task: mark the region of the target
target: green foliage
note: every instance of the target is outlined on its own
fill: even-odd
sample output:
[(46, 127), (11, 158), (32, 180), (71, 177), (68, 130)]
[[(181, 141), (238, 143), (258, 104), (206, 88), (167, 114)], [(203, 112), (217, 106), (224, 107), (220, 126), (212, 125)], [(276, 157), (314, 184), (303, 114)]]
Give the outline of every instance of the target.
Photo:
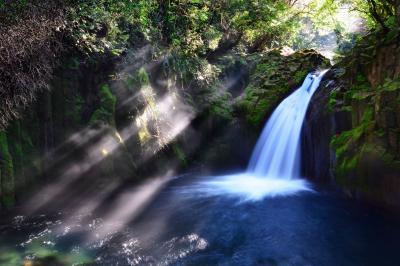
[(322, 51), (329, 51), (334, 49), (334, 46), (338, 45), (344, 47), (351, 46), (350, 35), (347, 30), (342, 21), (343, 19), (340, 15), (340, 11), (342, 8), (346, 8), (340, 1), (332, 0), (312, 0), (304, 3), (298, 8), (299, 20), (298, 26), (292, 36), (290, 44), (295, 49), (314, 49)]
[(294, 76), (294, 82), (297, 84), (299, 84), (304, 80), (308, 73), (308, 71), (304, 69), (300, 69), (302, 70), (297, 71)]
[[(345, 107), (353, 104), (360, 103), (365, 110), (361, 119), (353, 119), (353, 128), (338, 135), (333, 137), (331, 144), (335, 150), (337, 159), (336, 174), (339, 179), (347, 186), (362, 186), (361, 181), (357, 179), (350, 182), (348, 177), (357, 171), (361, 171), (360, 166), (361, 161), (365, 158), (375, 158), (389, 167), (399, 167), (398, 158), (392, 153), (391, 149), (382, 145), (380, 140), (387, 138), (386, 129), (380, 128), (376, 120), (380, 117), (385, 117), (386, 112), (394, 112), (389, 105), (383, 106), (379, 99), (385, 94), (400, 90), (400, 83), (398, 78), (394, 79), (388, 79), (382, 84), (373, 89), (364, 76), (358, 75), (353, 84), (345, 94), (341, 96), (344, 99)], [(337, 93), (331, 95), (331, 101), (333, 98), (339, 97)], [(356, 176), (361, 175), (358, 172)]]
[(385, 81), (385, 82), (377, 87), (377, 90), (381, 92), (385, 92), (383, 91), (389, 92), (393, 91), (400, 90), (400, 77), (398, 77), (393, 79), (387, 78)]
[[(360, 102), (365, 102), (365, 100), (369, 99), (376, 96), (376, 91), (372, 89), (371, 85), (369, 83), (364, 75), (358, 74), (354, 79), (352, 84), (348, 88), (348, 89), (342, 92), (335, 91), (331, 93), (329, 101), (329, 109), (333, 111), (336, 107), (340, 107), (340, 109), (345, 111), (347, 110), (351, 110), (353, 103)], [(336, 106), (338, 102), (340, 102), (340, 106)]]
[(127, 87), (131, 90), (136, 92), (144, 87), (149, 85), (150, 81), (150, 78), (145, 68), (143, 67), (142, 67), (132, 73), (128, 73), (126, 79), (124, 80)]
[(259, 101), (257, 103), (253, 108), (251, 111), (248, 109), (252, 108), (252, 106), (247, 106), (249, 113), (247, 116), (248, 121), (253, 125), (260, 125), (265, 119), (266, 114), (270, 112), (276, 103), (279, 99), (279, 95), (272, 95), (267, 99), (262, 99)]
[(125, 51), (131, 44), (130, 37), (139, 34), (143, 34), (146, 39), (150, 39), (153, 27), (151, 24), (155, 22), (151, 20), (152, 13), (156, 8), (156, 1), (144, 1), (146, 0), (132, 1), (126, 0), (122, 1), (104, 0), (96, 1), (92, 0), (88, 1), (81, 1), (75, 0), (68, 10), (66, 24), (64, 30), (68, 32), (74, 42), (74, 45), (84, 52), (89, 54), (94, 53), (101, 53), (108, 52), (115, 55), (119, 55)]
[(140, 85), (143, 86), (149, 85), (150, 80), (147, 72), (145, 69), (146, 68), (141, 67), (143, 68), (140, 68), (137, 74), (137, 79)]
[(338, 93), (337, 91), (333, 91), (329, 96), (328, 108), (330, 112), (332, 112), (337, 104), (337, 99)]
[(232, 96), (229, 92), (225, 92), (223, 93), (218, 93), (217, 92), (216, 97), (212, 97), (210, 101), (209, 112), (225, 119), (232, 119), (233, 117), (233, 109), (231, 104), (232, 100)]
[(310, 71), (317, 68), (328, 64), (323, 57), (312, 50), (307, 50), (295, 53), (289, 56), (282, 56), (278, 50), (273, 50), (267, 53), (251, 55), (248, 60), (256, 65), (255, 69), (251, 72), (250, 82), (244, 93), (236, 103), (237, 109), (245, 114), (247, 121), (255, 126), (260, 126), (266, 117), (277, 105), (294, 87), (299, 85)]
[(397, 27), (399, 26), (398, 21), (396, 17), (396, 5), (396, 1), (378, 0), (367, 0), (369, 1), (361, 0), (340, 0), (343, 2), (351, 5), (356, 12), (366, 20), (367, 26), (371, 29), (385, 29), (385, 30)]
[(343, 6), (349, 6), (351, 11), (357, 12), (359, 16), (363, 18), (366, 24), (369, 29), (386, 29), (384, 30), (395, 28), (399, 26), (399, 21), (396, 17), (396, 1), (378, 0), (326, 0), (322, 1), (316, 0), (311, 2), (308, 6), (312, 12), (315, 22), (325, 24), (330, 21), (335, 22), (331, 15), (335, 13)]
[(286, 1), (272, 1), (264, 0), (254, 1), (236, 0), (229, 2), (229, 7), (226, 12), (227, 16), (232, 22), (237, 31), (242, 32), (246, 42), (250, 44), (260, 39), (266, 38), (269, 47), (284, 43), (287, 41), (289, 34), (294, 27), (297, 26), (295, 18), (290, 9)]
[[(365, 190), (372, 190), (371, 185), (367, 185), (369, 177), (376, 178), (369, 173), (368, 169), (375, 169), (381, 167), (383, 177), (392, 171), (398, 172), (399, 166), (398, 142), (399, 136), (397, 117), (399, 100), (400, 79), (395, 76), (392, 69), (384, 69), (385, 65), (377, 65), (379, 58), (386, 53), (385, 48), (395, 44), (399, 34), (394, 18), (390, 24), (386, 21), (383, 25), (371, 12), (369, 5), (370, 1), (359, 4), (359, 10), (364, 10), (364, 15), (369, 17), (368, 30), (375, 31), (355, 40), (356, 44), (350, 52), (346, 53), (341, 63), (346, 69), (346, 73), (339, 78), (347, 81), (345, 87), (332, 93), (330, 99), (330, 109), (352, 110), (352, 129), (341, 133), (333, 138), (331, 144), (336, 152), (337, 162), (335, 169), (336, 176), (341, 183), (347, 187)], [(386, 17), (382, 13), (378, 11), (380, 18)], [(377, 3), (382, 1), (373, 1)]]
[(368, 108), (364, 113), (359, 125), (348, 131), (345, 131), (338, 135), (334, 136), (331, 142), (331, 146), (336, 150), (337, 165), (335, 170), (338, 178), (344, 182), (349, 175), (354, 172), (359, 165), (359, 162), (361, 159), (368, 151), (365, 147), (369, 147), (368, 140), (369, 135), (374, 131), (375, 127), (373, 108)]
[(171, 52), (171, 57), (169, 61), (169, 66), (172, 71), (177, 74), (181, 82), (186, 83), (191, 81), (195, 79), (209, 85), (215, 82), (220, 72), (216, 66), (209, 64), (209, 62), (203, 58), (195, 57), (189, 55), (182, 52), (176, 51)]
[(373, 109), (369, 107), (364, 113), (360, 124), (349, 131), (345, 131), (338, 135), (334, 136), (331, 142), (332, 147), (336, 148), (336, 155), (338, 159), (344, 158), (343, 157), (349, 149), (357, 147), (357, 144), (361, 139), (363, 137), (374, 129), (375, 123), (373, 115)]
[[(149, 40), (163, 39), (171, 49), (178, 49), (184, 54), (195, 56), (206, 53), (210, 49), (215, 49), (224, 36), (235, 36), (243, 40), (245, 44), (251, 45), (258, 40), (264, 40), (270, 47), (286, 41), (290, 30), (294, 29), (295, 19), (291, 16), (287, 17), (290, 8), (286, 1), (259, 0), (255, 1), (241, 0), (228, 1), (220, 0), (215, 1), (209, 0), (193, 1), (185, 0), (157, 1), (153, 0), (147, 1), (121, 1), (117, 4), (113, 1), (104, 0), (95, 6), (101, 6), (100, 14), (106, 13), (111, 9), (114, 17), (122, 16), (128, 24), (132, 25)], [(101, 7), (103, 3), (107, 3), (108, 9)], [(123, 9), (117, 7), (124, 5)], [(108, 17), (106, 14), (100, 17)]]
[(95, 123), (100, 122), (100, 121), (108, 124), (113, 125), (115, 124), (114, 118), (115, 112), (116, 98), (112, 93), (108, 84), (104, 84), (100, 86), (99, 91), (99, 106), (94, 112), (91, 117), (90, 122), (91, 124)]
[(161, 38), (165, 40), (171, 48), (179, 48), (182, 53), (191, 55), (204, 54), (210, 47), (214, 49), (219, 41), (226, 32), (238, 32), (248, 44), (259, 38), (268, 37), (268, 43), (279, 42), (286, 40), (285, 36), (294, 21), (285, 19), (289, 8), (285, 1), (273, 1), (269, 0), (249, 1), (237, 0), (228, 2), (219, 0), (215, 2), (210, 0), (194, 1), (179, 1), (175, 0), (162, 2), (153, 0), (147, 1), (122, 1), (102, 0), (100, 1), (77, 1), (77, 4), (69, 9), (67, 23), (65, 28), (73, 38), (76, 46), (87, 53), (108, 51), (118, 55), (127, 49), (128, 41), (132, 35), (142, 35), (144, 39), (149, 41)]

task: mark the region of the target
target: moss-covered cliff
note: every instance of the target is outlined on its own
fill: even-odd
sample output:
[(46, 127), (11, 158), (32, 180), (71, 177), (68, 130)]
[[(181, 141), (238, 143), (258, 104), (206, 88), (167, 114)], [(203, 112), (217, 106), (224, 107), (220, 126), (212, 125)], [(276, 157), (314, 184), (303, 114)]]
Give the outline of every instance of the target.
[[(386, 204), (399, 206), (400, 162), (399, 142), (400, 138), (399, 96), (400, 88), (399, 76), (400, 72), (400, 41), (398, 29), (394, 29), (389, 32), (379, 31), (372, 33), (360, 40), (351, 53), (328, 74), (326, 80), (314, 97), (309, 113), (305, 131), (310, 144), (311, 138), (316, 140), (315, 148), (310, 147), (310, 153), (313, 160), (307, 168), (309, 173), (316, 177), (323, 171), (324, 175), (319, 178), (332, 180), (352, 196)], [(332, 137), (330, 144), (333, 153), (329, 153), (328, 143), (323, 139), (328, 139)], [(319, 164), (314, 163), (322, 161), (321, 171), (317, 170)], [(324, 159), (316, 159), (318, 153)]]

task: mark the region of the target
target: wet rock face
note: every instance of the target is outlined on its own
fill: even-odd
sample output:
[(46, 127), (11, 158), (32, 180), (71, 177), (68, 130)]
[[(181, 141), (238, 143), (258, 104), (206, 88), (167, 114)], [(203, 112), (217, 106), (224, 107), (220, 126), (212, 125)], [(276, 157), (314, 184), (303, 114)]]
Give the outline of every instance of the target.
[(333, 91), (339, 91), (344, 89), (344, 84), (338, 80), (338, 74), (343, 70), (337, 69), (331, 69), (325, 76), (319, 88), (314, 94), (310, 103), (306, 116), (302, 131), (302, 142), (301, 151), (303, 159), (302, 166), (303, 175), (318, 182), (327, 183), (333, 181), (334, 177), (333, 168), (335, 164), (335, 153), (330, 144), (332, 137), (339, 132), (347, 130), (351, 127), (351, 116), (346, 112), (332, 112), (329, 107), (330, 98)]
[[(340, 188), (348, 196), (395, 208), (399, 207), (400, 197), (400, 185), (399, 170), (397, 161), (398, 151), (398, 139), (397, 132), (398, 127), (396, 114), (392, 112), (390, 107), (398, 108), (394, 101), (398, 96), (385, 97), (386, 93), (371, 100), (353, 103), (351, 112), (342, 107), (346, 104), (339, 99), (332, 105), (332, 95), (336, 93), (346, 93), (349, 85), (334, 72), (338, 71), (334, 68), (326, 76), (320, 87), (314, 95), (309, 107), (304, 125), (302, 137), (302, 168), (304, 176), (314, 180), (319, 183), (330, 183)], [(371, 105), (376, 108), (372, 121), (366, 121), (365, 116)], [(338, 140), (343, 142), (338, 146)], [(363, 128), (368, 123), (369, 127)]]
[(384, 82), (387, 77), (392, 77), (400, 75), (400, 54), (398, 51), (400, 44), (398, 43), (393, 43), (388, 45), (384, 45), (383, 47), (379, 47), (376, 52), (376, 57), (372, 63), (367, 70), (367, 76), (369, 81), (373, 87), (377, 87), (380, 83)]
[[(396, 39), (390, 42), (377, 39), (377, 36), (370, 36), (354, 50), (352, 55), (328, 72), (312, 100), (310, 104), (303, 131), (303, 142), (302, 147), (304, 176), (326, 183), (333, 183), (343, 190), (348, 196), (392, 207), (400, 208), (400, 154), (399, 149), (400, 133), (400, 57), (397, 52), (400, 46)], [(372, 56), (365, 57), (365, 49), (374, 49), (368, 51)]]
[(331, 157), (330, 140), (334, 133), (334, 127), (333, 116), (328, 112), (327, 108), (332, 87), (327, 86), (326, 82), (322, 82), (319, 89), (315, 93), (310, 104), (303, 127), (302, 134), (302, 154), (303, 162), (302, 160), (303, 175), (315, 180), (327, 182), (331, 179), (332, 175), (330, 167), (331, 163)]

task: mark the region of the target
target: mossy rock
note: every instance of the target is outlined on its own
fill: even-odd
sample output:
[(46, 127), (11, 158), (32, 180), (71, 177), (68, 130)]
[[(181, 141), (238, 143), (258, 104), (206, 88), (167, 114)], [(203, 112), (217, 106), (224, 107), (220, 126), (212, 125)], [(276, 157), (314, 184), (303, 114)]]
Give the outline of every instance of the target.
[(236, 102), (236, 106), (239, 112), (243, 113), (247, 121), (254, 126), (259, 126), (263, 124), (266, 118), (281, 101), (285, 97), (296, 88), (300, 86), (307, 74), (312, 71), (321, 68), (326, 68), (330, 65), (329, 60), (325, 58), (314, 50), (307, 50), (298, 52), (288, 56), (282, 56), (278, 50), (274, 50), (266, 53), (253, 54), (247, 58), (249, 63), (255, 65), (250, 76), (250, 82), (244, 93)]
[(98, 95), (99, 99), (99, 105), (98, 107), (93, 113), (90, 120), (90, 124), (95, 124), (100, 122), (105, 123), (111, 125), (115, 125), (115, 116), (116, 98), (112, 93), (110, 88), (108, 84), (104, 84), (100, 86)]

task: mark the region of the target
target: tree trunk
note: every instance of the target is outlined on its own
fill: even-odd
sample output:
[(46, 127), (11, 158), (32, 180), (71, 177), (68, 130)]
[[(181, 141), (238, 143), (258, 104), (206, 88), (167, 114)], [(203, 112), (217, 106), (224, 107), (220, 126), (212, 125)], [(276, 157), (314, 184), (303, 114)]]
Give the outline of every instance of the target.
[(377, 23), (381, 26), (383, 30), (387, 32), (389, 30), (380, 14), (378, 12), (375, 0), (368, 0), (369, 8), (369, 10), (372, 16)]

